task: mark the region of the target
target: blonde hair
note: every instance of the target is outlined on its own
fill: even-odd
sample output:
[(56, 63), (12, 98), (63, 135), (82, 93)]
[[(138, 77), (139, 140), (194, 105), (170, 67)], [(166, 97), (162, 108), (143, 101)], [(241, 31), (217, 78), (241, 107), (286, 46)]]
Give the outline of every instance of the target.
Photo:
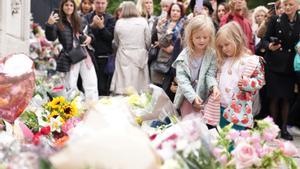
[[(149, 15), (146, 10), (145, 5), (145, 1), (147, 0), (137, 0), (137, 2), (136, 7), (140, 15), (144, 17), (150, 17), (147, 15)], [(153, 10), (154, 10), (152, 7), (150, 15), (153, 14)], [(152, 0), (152, 2), (153, 4), (153, 0)]]
[(212, 48), (214, 47), (215, 33), (215, 28), (213, 23), (210, 17), (208, 16), (202, 15), (198, 15), (191, 19), (186, 27), (185, 32), (185, 42), (188, 49), (189, 49), (190, 55), (194, 56), (193, 55), (195, 51), (195, 46), (193, 43), (193, 36), (196, 31), (210, 31), (210, 42), (207, 47), (208, 48)]
[(220, 28), (216, 35), (216, 47), (217, 59), (218, 67), (220, 68), (223, 64), (226, 57), (229, 57), (224, 53), (223, 52), (221, 46), (220, 48), (220, 43), (225, 41), (229, 41), (229, 42), (234, 44), (235, 48), (235, 51), (233, 56), (230, 56), (236, 58), (236, 60), (244, 54), (249, 54), (251, 53), (249, 49), (247, 47), (247, 39), (244, 33), (239, 24), (234, 21), (231, 21)]
[(140, 16), (138, 11), (137, 10), (135, 5), (134, 2), (130, 1), (123, 1), (120, 5), (121, 10), (122, 8), (121, 12), (122, 10), (121, 14), (121, 18), (127, 18), (138, 17)]
[(266, 7), (262, 6), (259, 6), (255, 8), (253, 13), (252, 16), (254, 18), (252, 18), (254, 22), (255, 24), (256, 22), (256, 15), (260, 12), (264, 12), (267, 17), (268, 9)]

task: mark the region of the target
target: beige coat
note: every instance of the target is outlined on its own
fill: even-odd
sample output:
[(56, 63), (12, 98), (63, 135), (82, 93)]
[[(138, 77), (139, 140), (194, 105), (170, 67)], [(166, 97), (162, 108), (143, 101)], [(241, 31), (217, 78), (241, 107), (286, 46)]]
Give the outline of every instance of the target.
[(147, 22), (144, 18), (138, 17), (140, 18), (134, 17), (136, 18), (126, 18), (118, 20), (115, 27), (114, 38), (115, 43), (118, 48), (116, 56), (115, 69), (110, 88), (111, 91), (116, 94), (126, 94), (126, 89), (132, 87), (138, 91), (145, 90), (150, 82), (147, 61), (148, 63), (148, 50), (150, 46), (151, 41), (150, 32)]

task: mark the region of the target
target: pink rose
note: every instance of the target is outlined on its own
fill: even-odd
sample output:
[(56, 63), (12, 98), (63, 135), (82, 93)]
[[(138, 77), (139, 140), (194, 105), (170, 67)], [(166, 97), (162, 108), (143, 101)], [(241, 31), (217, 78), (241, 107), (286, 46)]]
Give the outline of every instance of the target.
[(246, 138), (250, 137), (250, 134), (248, 130), (244, 130), (240, 131), (240, 133), (241, 137)]
[(226, 165), (228, 161), (227, 158), (228, 157), (224, 154), (222, 155), (217, 159), (222, 165)]
[(234, 129), (231, 129), (228, 134), (226, 138), (234, 141), (235, 140), (239, 137), (240, 133), (240, 132)]
[(217, 148), (217, 147), (213, 149), (213, 155), (216, 157), (220, 157), (222, 152), (222, 149), (221, 148)]
[(256, 164), (260, 162), (260, 161), (254, 148), (249, 144), (244, 142), (240, 142), (242, 143), (238, 144), (236, 148), (232, 151), (235, 160), (236, 166), (237, 169), (243, 169), (249, 167)]
[(270, 141), (275, 139), (277, 137), (280, 130), (278, 126), (273, 123), (269, 125), (271, 126), (269, 127), (264, 130), (263, 131), (263, 137), (266, 141)]
[(255, 144), (260, 143), (261, 139), (261, 137), (259, 133), (258, 132), (254, 132), (251, 137), (250, 140), (252, 143), (253, 144)]
[(273, 152), (274, 150), (275, 149), (269, 146), (265, 145), (261, 148), (260, 149), (256, 149), (259, 157), (261, 158)]
[(296, 156), (298, 153), (298, 151), (294, 144), (290, 143), (292, 142), (287, 141), (285, 142), (278, 140), (277, 143), (278, 144), (280, 149), (283, 153), (285, 155), (291, 157)]

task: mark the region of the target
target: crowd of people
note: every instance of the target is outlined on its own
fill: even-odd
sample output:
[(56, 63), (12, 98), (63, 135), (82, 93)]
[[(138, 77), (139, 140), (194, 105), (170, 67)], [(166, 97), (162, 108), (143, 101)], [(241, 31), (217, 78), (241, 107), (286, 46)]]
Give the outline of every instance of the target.
[(183, 118), (192, 113), (205, 112), (208, 127), (214, 127), (218, 124), (223, 127), (232, 121), (234, 129), (241, 130), (253, 127), (255, 114), (257, 118), (271, 115), (276, 123), (281, 127), (281, 137), (288, 140), (293, 140), (292, 134), (300, 134), (300, 85), (300, 71), (294, 69), (294, 59), (300, 48), (297, 44), (300, 38), (300, 0), (282, 0), (263, 6), (259, 6), (252, 10), (247, 9), (247, 0), (230, 0), (226, 2), (213, 0), (205, 1), (188, 0), (184, 1), (174, 0), (160, 0), (161, 14), (155, 17), (153, 0), (137, 0), (136, 4), (131, 1), (123, 1), (112, 16), (106, 10), (109, 0), (82, 0), (77, 8), (75, 0), (62, 0), (59, 9), (51, 13), (46, 24), (46, 38), (51, 41), (59, 40), (63, 48), (57, 59), (57, 72), (64, 72), (65, 87), (69, 90), (74, 90), (79, 87), (85, 94), (86, 100), (97, 100), (99, 96), (118, 95), (128, 94), (128, 88), (133, 88), (139, 92), (145, 90), (150, 82), (163, 88), (173, 102)]

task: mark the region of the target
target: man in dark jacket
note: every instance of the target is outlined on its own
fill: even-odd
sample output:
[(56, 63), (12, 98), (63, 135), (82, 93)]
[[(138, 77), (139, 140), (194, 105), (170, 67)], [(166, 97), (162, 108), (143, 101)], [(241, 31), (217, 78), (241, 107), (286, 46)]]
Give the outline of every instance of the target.
[(109, 78), (110, 79), (109, 75), (105, 73), (105, 67), (107, 63), (108, 59), (108, 58), (113, 52), (112, 45), (115, 22), (115, 20), (110, 14), (106, 13), (107, 4), (108, 4), (107, 0), (94, 0), (94, 2), (95, 10), (91, 13), (86, 16), (86, 20), (88, 21), (91, 31), (95, 38), (93, 41), (92, 46), (94, 47), (96, 60), (98, 67), (97, 78), (98, 76), (98, 87), (99, 95), (102, 96), (109, 95), (110, 82)]

